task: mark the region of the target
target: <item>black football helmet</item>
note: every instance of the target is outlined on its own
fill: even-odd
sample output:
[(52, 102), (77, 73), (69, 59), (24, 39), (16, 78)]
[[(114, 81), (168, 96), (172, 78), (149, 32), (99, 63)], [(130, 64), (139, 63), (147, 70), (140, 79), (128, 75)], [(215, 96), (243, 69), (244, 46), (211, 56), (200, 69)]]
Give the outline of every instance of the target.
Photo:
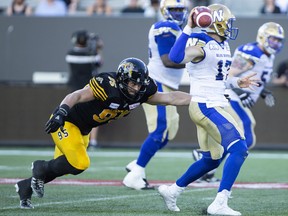
[[(135, 58), (131, 57), (133, 58), (127, 58), (122, 61), (119, 65), (116, 74), (117, 72), (117, 82), (120, 90), (125, 97), (130, 100), (136, 101), (140, 99), (144, 94), (149, 83), (149, 80), (148, 75), (149, 77), (148, 69), (146, 65), (142, 60)], [(132, 89), (127, 84), (131, 81), (136, 84), (141, 85), (141, 87), (139, 91), (133, 95), (129, 93), (128, 89)], [(132, 91), (134, 91), (133, 88)]]

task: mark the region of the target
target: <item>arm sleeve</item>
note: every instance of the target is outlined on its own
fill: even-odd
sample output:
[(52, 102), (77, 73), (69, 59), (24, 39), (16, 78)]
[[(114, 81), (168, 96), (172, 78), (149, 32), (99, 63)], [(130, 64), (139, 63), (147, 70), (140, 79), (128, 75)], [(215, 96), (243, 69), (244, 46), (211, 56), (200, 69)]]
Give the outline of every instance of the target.
[(178, 39), (176, 41), (169, 54), (169, 56), (170, 60), (174, 62), (179, 64), (180, 63), (183, 61), (185, 54), (185, 50), (187, 41), (189, 38), (188, 34), (182, 33)]
[(156, 41), (158, 46), (158, 51), (160, 56), (167, 54), (169, 54), (170, 51), (172, 47), (175, 42), (176, 38), (174, 35), (170, 34), (171, 35), (165, 34), (167, 35), (161, 35), (156, 37)]

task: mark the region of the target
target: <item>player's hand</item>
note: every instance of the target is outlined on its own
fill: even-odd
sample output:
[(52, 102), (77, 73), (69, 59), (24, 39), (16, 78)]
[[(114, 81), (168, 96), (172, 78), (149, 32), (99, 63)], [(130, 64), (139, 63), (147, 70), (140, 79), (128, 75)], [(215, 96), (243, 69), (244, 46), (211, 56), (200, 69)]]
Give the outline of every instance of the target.
[(265, 88), (261, 91), (260, 95), (264, 100), (266, 105), (269, 107), (273, 107), (275, 104), (275, 98), (270, 90), (269, 90)]
[(60, 127), (62, 131), (65, 123), (65, 118), (68, 114), (69, 110), (70, 109), (68, 105), (64, 104), (62, 105), (61, 105), (47, 122), (45, 125), (45, 131), (47, 134), (55, 132), (56, 132)]
[(255, 104), (255, 102), (250, 95), (250, 93), (238, 88), (236, 88), (232, 90), (239, 96), (239, 97), (241, 101), (243, 106), (248, 108), (252, 108)]
[(257, 73), (253, 73), (253, 74), (248, 75), (244, 77), (239, 78), (238, 82), (238, 86), (241, 88), (249, 88), (253, 90), (253, 86), (257, 86), (258, 88), (259, 84), (259, 80), (260, 81), (257, 77), (256, 79), (255, 77)]
[(193, 22), (193, 18), (192, 18), (195, 11), (197, 7), (193, 7), (195, 8), (191, 8), (193, 9), (191, 10), (187, 20), (187, 25), (191, 27), (192, 28), (193, 28), (197, 27), (196, 23)]

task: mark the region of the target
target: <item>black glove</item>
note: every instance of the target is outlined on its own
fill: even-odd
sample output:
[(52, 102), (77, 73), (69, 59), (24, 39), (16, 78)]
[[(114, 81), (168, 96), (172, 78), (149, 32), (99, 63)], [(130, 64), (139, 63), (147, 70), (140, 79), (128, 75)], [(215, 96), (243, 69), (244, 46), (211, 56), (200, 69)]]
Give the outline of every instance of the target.
[(241, 100), (243, 106), (248, 108), (252, 108), (255, 104), (254, 100), (251, 98), (250, 93), (238, 88), (234, 88), (233, 91), (238, 95)]
[(270, 90), (269, 90), (265, 88), (261, 91), (260, 95), (264, 100), (266, 105), (269, 107), (271, 107), (275, 105), (275, 98)]
[(48, 121), (45, 125), (45, 131), (47, 134), (55, 132), (60, 128), (62, 128), (64, 125), (64, 118), (67, 116), (70, 109), (68, 105), (64, 104), (63, 103), (53, 114), (53, 115)]

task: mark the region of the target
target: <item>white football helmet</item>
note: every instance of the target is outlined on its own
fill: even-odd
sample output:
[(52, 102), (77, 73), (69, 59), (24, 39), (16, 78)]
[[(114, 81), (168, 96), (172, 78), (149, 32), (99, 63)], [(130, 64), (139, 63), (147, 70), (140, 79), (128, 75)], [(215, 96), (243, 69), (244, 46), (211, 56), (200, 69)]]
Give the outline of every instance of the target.
[(187, 12), (187, 7), (185, 1), (186, 0), (161, 0), (160, 5), (160, 9), (161, 13), (165, 19), (174, 21), (175, 22), (179, 25), (182, 25), (186, 18)]
[(231, 12), (229, 8), (224, 5), (220, 4), (213, 4), (208, 6), (208, 8), (210, 8), (212, 15), (213, 19), (213, 23), (207, 30), (207, 32), (212, 32), (217, 34), (218, 35), (227, 39), (235, 40), (237, 37), (239, 29), (237, 27), (233, 27), (233, 23), (236, 19), (234, 15)]
[(284, 30), (280, 24), (273, 22), (266, 22), (268, 23), (264, 23), (258, 30), (258, 32), (256, 40), (257, 41), (259, 45), (263, 47), (267, 53), (272, 54), (278, 53), (281, 49), (283, 46), (283, 42), (285, 37), (284, 34)]

